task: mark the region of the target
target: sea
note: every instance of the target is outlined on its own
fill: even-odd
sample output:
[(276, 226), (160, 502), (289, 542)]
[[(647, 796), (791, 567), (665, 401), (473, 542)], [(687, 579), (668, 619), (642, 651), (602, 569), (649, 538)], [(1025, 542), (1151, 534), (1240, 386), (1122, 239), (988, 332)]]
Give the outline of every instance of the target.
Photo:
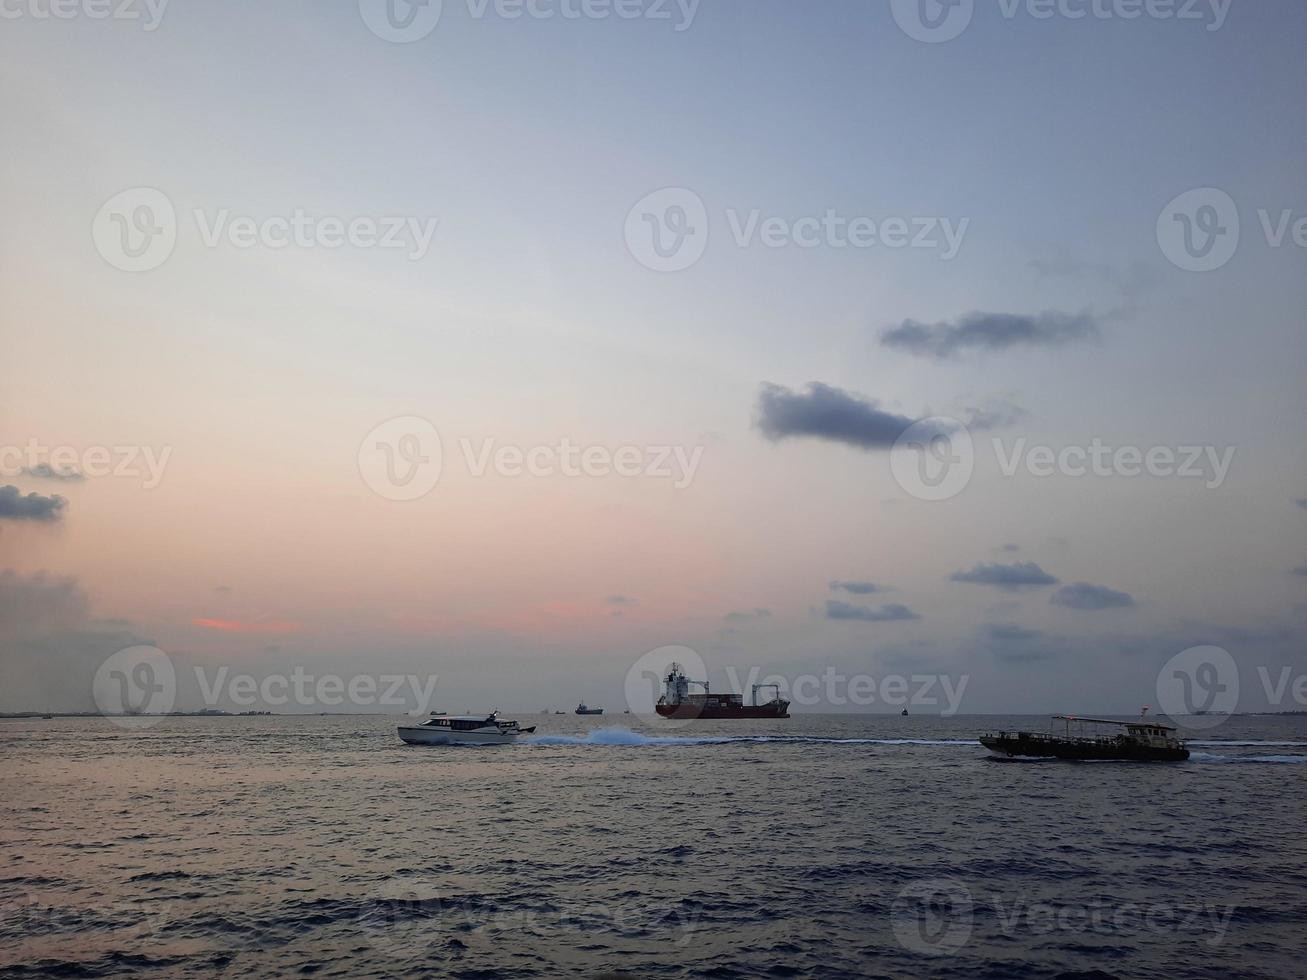
[(699, 722), (671, 728), (631, 716), (517, 715), (538, 732), (509, 747), (407, 747), (396, 738), (397, 716), (170, 717), (137, 731), (98, 717), (1, 720), (0, 977), (232, 977), (673, 978), (708, 977), (1202, 978), (1307, 976), (1307, 716), (1204, 718), (1190, 735), (1191, 760), (1176, 765), (997, 760), (975, 741), (987, 729), (1047, 730), (1047, 718), (797, 715), (788, 720)]

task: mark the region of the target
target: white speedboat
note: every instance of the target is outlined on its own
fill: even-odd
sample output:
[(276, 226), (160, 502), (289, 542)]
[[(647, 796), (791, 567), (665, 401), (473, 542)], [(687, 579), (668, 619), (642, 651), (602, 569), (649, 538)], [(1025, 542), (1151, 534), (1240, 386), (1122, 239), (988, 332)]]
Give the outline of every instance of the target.
[(495, 711), (486, 716), (470, 715), (458, 716), (435, 714), (422, 724), (413, 726), (397, 726), (399, 738), (408, 744), (427, 745), (488, 745), (511, 744), (519, 734), (529, 734), (535, 732), (535, 727), (521, 728), (516, 721), (500, 720)]

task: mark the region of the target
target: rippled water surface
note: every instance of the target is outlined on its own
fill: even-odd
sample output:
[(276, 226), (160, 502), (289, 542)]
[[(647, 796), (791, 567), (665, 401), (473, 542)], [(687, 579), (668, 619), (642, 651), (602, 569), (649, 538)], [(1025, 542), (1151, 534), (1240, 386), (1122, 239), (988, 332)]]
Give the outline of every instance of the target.
[(422, 973), (454, 977), (1055, 977), (1060, 976), (1301, 977), (1307, 906), (1306, 794), (1307, 718), (1233, 718), (1194, 737), (1190, 762), (1170, 765), (996, 761), (973, 741), (986, 728), (1045, 727), (1044, 719), (801, 716), (785, 721), (714, 722), (671, 730), (618, 718), (518, 717), (541, 731), (519, 745), (484, 749), (407, 747), (397, 741), (394, 717), (172, 718), (142, 732), (125, 731), (100, 718), (0, 721), (3, 767), (0, 976), (381, 976)]

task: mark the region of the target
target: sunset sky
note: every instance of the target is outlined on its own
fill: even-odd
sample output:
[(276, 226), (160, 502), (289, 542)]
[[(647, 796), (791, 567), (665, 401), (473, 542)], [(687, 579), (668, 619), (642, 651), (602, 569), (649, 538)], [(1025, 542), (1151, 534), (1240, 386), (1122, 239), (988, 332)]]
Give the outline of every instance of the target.
[[(1193, 644), (1219, 644), (1245, 669), (1242, 708), (1266, 708), (1255, 668), (1307, 672), (1307, 454), (1299, 431), (1307, 406), (1307, 187), (1304, 183), (1307, 8), (1293, 0), (1242, 3), (1209, 20), (1038, 17), (982, 2), (959, 37), (938, 43), (909, 37), (886, 2), (709, 1), (661, 18), (508, 17), (450, 0), (427, 36), (394, 44), (368, 28), (370, 2), (216, 5), (174, 0), (157, 21), (34, 17), (28, 3), (1, 26), (0, 450), (0, 605), (0, 710), (88, 708), (91, 674), (116, 649), (148, 642), (190, 669), (438, 674), (440, 706), (534, 709), (592, 702), (620, 710), (624, 675), (646, 650), (690, 645), (724, 687), (724, 672), (968, 675), (963, 711), (1132, 711), (1153, 700), (1160, 665)], [(959, 421), (975, 444), (974, 474), (947, 500), (920, 500), (894, 473), (891, 448), (908, 423), (941, 415)], [(1033, 474), (1003, 471), (1017, 449), (1087, 447), (1200, 448), (1199, 476)], [(1191, 272), (1175, 262), (1167, 207), (1188, 190), (1222, 191), (1237, 207), (1239, 246), (1219, 268)], [(374, 430), (395, 418), (426, 419), (440, 436), (440, 479), (418, 500), (377, 492)], [(137, 187), (159, 191), (175, 211), (175, 247), (155, 268), (127, 272), (107, 252), (139, 215), (104, 206)], [(513, 474), (477, 455), (566, 442), (609, 459), (625, 446), (633, 475)], [(397, 220), (398, 248), (277, 242), (275, 218)], [(656, 205), (671, 242), (681, 201), (702, 256), (680, 270), (653, 269), (642, 198), (670, 187)], [(858, 248), (818, 227), (825, 217), (873, 220), (878, 240)], [(21, 449), (69, 446), (71, 466), (32, 467)], [(923, 245), (892, 244), (896, 217)], [(246, 243), (232, 220), (265, 227)]]

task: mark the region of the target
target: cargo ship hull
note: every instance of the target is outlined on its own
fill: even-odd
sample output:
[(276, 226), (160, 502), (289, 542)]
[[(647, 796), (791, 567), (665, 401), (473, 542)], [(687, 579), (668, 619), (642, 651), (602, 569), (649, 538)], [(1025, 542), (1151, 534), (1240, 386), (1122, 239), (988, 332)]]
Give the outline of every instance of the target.
[(771, 718), (782, 719), (789, 718), (787, 703), (775, 703), (756, 706), (734, 705), (711, 705), (683, 702), (675, 705), (661, 704), (656, 705), (655, 710), (661, 717), (680, 720), (699, 719), (752, 719)]

